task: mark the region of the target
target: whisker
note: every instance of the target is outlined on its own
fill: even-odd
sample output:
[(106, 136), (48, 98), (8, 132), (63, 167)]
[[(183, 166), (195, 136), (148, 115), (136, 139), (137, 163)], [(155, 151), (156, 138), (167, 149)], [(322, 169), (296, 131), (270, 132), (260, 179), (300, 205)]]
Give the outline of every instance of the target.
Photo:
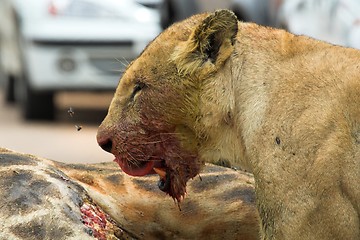
[[(178, 159), (183, 160), (183, 157), (181, 156), (177, 153), (175, 154), (180, 158)], [(180, 161), (179, 163), (181, 163)]]
[(133, 155), (128, 151), (126, 151), (126, 153), (129, 157), (130, 155), (130, 157), (135, 163), (137, 160), (137, 159), (133, 157)]
[[(169, 136), (168, 138), (154, 141), (147, 141), (144, 143), (137, 143), (133, 145), (137, 145), (135, 146), (139, 145), (142, 145), (153, 144), (165, 142), (171, 139)], [(158, 134), (148, 137), (148, 139), (150, 139), (160, 137), (163, 135), (179, 135), (179, 133), (158, 133)]]
[(152, 144), (161, 143), (165, 142), (171, 138), (168, 138), (166, 139), (156, 141), (152, 141), (139, 144), (136, 145), (145, 145)]
[(130, 63), (125, 57), (122, 57), (124, 61), (125, 61), (128, 66)]
[[(160, 162), (164, 160), (161, 159), (153, 159), (149, 161)], [(154, 155), (154, 157), (155, 157), (155, 156)]]
[(123, 56), (123, 60), (125, 60), (125, 63), (120, 60), (117, 58), (114, 59), (118, 61), (117, 62), (121, 63), (123, 66), (124, 67), (126, 68), (128, 64), (129, 66), (129, 63)]
[(133, 161), (127, 161), (128, 166), (130, 169), (130, 166), (131, 168), (130, 163), (136, 166), (136, 167), (140, 167), (140, 162), (142, 162), (138, 160), (133, 157), (130, 152), (127, 152), (127, 154), (131, 157)]

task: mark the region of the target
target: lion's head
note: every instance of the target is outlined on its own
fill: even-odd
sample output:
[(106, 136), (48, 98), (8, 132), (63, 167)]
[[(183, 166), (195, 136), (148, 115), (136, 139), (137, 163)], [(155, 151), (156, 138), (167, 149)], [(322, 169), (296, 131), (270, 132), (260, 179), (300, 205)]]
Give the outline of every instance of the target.
[[(218, 103), (218, 94), (226, 95), (226, 89), (222, 89), (219, 94), (217, 87), (204, 83), (213, 78), (221, 78), (226, 79), (225, 73), (220, 73), (219, 69), (224, 68), (227, 60), (233, 52), (237, 31), (237, 19), (231, 11), (221, 10), (210, 14), (197, 15), (180, 23), (175, 24), (158, 36), (154, 41), (150, 43), (140, 56), (130, 64), (120, 81), (106, 117), (99, 128), (97, 138), (99, 144), (102, 148), (115, 156), (115, 160), (124, 172), (134, 176), (141, 176), (154, 173), (160, 174), (159, 188), (178, 201), (182, 199), (185, 194), (187, 181), (198, 174), (204, 163), (203, 150), (204, 144), (210, 137), (207, 133), (207, 129), (220, 127), (206, 123), (208, 118), (219, 117), (221, 122), (229, 116), (229, 104)], [(216, 105), (216, 110), (210, 108)]]

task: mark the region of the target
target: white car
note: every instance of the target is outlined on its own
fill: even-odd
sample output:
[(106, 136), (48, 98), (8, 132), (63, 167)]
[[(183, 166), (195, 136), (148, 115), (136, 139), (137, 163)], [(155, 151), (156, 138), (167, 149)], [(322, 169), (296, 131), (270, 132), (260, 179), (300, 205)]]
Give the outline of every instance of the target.
[(349, 47), (360, 48), (360, 0), (286, 0), (281, 8), (278, 20), (278, 25), (288, 30), (293, 33), (301, 35), (305, 35), (335, 44)]
[(0, 0), (0, 47), (1, 67), (6, 76), (6, 81), (5, 85), (7, 100), (20, 100), (25, 119), (51, 119), (54, 115), (54, 105), (53, 96), (56, 92), (66, 90), (113, 90), (117, 86), (119, 79), (127, 64), (140, 54), (147, 44), (161, 32), (159, 12), (139, 4), (132, 0)]

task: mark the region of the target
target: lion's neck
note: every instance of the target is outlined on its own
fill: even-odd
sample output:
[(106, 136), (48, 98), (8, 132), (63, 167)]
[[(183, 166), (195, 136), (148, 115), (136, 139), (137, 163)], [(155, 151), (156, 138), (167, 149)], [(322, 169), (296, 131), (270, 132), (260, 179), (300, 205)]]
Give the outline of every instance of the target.
[[(202, 95), (202, 126), (208, 134), (200, 155), (208, 162), (216, 162), (220, 160), (228, 160), (232, 166), (241, 167), (243, 170), (252, 171), (251, 163), (248, 160), (246, 149), (252, 146), (253, 142), (263, 123), (268, 101), (267, 85), (269, 84), (266, 71), (261, 62), (267, 62), (266, 54), (257, 51), (249, 53), (244, 50), (244, 46), (240, 46), (230, 60), (226, 62), (224, 69), (210, 80)], [(240, 42), (247, 42), (242, 40)]]
[(233, 65), (237, 65), (237, 59), (232, 59), (225, 63), (224, 70), (220, 72), (211, 78), (207, 79), (200, 97), (201, 101), (201, 106), (200, 110), (201, 114), (200, 125), (197, 129), (201, 129), (200, 134), (204, 136), (202, 140), (202, 146), (200, 150), (200, 156), (207, 162), (216, 163), (223, 160), (230, 162), (231, 166), (235, 166), (247, 171), (253, 171), (248, 163), (245, 152), (245, 143), (242, 134), (242, 124), (238, 124), (243, 121), (241, 114), (242, 109), (238, 102), (238, 86), (241, 81), (240, 76), (233, 76), (231, 73), (235, 70)]

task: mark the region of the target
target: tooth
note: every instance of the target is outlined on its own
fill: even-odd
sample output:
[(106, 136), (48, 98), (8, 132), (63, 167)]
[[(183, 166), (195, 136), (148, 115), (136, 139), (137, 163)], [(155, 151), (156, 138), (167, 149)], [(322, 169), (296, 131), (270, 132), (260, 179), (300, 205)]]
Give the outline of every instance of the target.
[(167, 178), (166, 177), (166, 171), (165, 173), (164, 169), (159, 168), (155, 168), (154, 166), (153, 170), (163, 179)]

